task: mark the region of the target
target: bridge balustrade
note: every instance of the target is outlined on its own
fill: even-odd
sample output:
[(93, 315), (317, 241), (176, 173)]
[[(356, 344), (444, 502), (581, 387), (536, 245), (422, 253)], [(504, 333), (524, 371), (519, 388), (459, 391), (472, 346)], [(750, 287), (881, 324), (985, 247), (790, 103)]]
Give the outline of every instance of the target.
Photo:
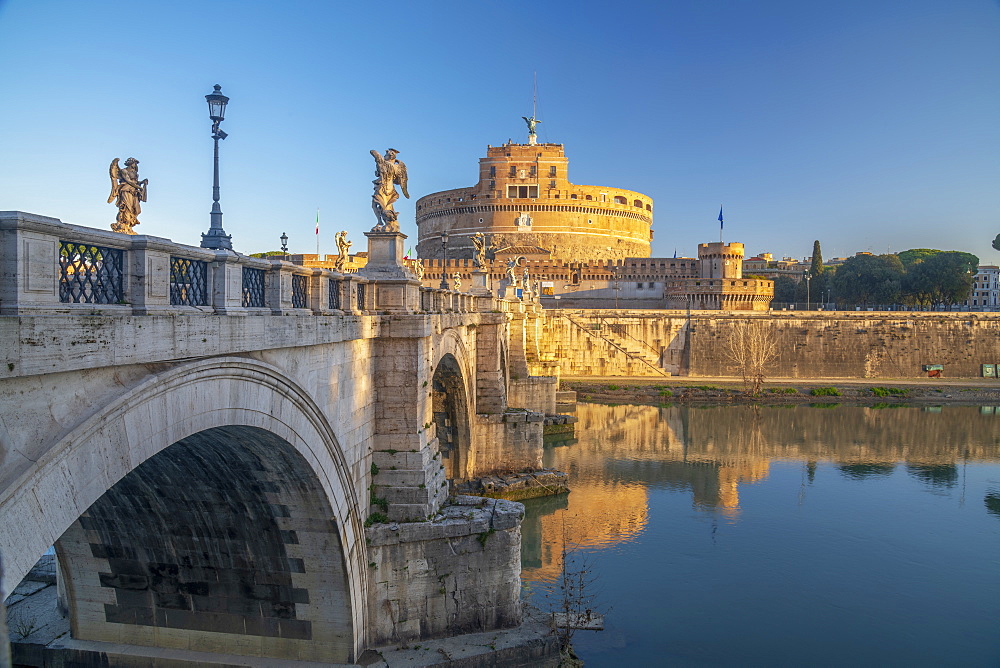
[[(55, 218), (15, 211), (0, 213), (0, 315), (111, 312), (136, 315), (188, 313), (201, 314), (356, 315), (386, 310), (382, 303), (391, 292), (375, 292), (376, 279), (295, 264), (278, 257), (254, 258), (227, 251), (218, 251), (176, 243), (160, 237), (131, 235), (67, 224)], [(399, 308), (400, 303), (429, 313), (466, 313), (484, 310), (511, 312), (511, 305), (494, 298), (435, 288), (419, 288), (419, 299), (388, 300), (388, 309)]]
[(141, 235), (130, 236), (107, 231), (66, 224), (55, 218), (14, 211), (0, 214), (0, 314), (121, 312), (139, 315), (162, 313), (229, 313), (239, 311), (266, 314), (342, 314), (350, 292), (352, 312), (370, 311), (364, 287), (366, 281), (329, 270), (303, 267), (276, 258), (255, 258), (179, 244), (166, 239)]

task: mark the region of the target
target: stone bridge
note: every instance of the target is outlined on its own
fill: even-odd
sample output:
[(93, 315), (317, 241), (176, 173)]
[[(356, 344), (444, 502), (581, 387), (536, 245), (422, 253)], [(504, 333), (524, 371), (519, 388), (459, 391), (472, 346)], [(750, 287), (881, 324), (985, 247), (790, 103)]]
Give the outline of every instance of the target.
[(543, 414), (554, 412), (555, 378), (528, 376), (524, 336), (539, 316), (537, 305), (421, 287), (400, 263), (403, 234), (369, 234), (369, 267), (360, 274), (344, 274), (178, 244), (162, 238), (120, 235), (21, 212), (0, 212), (0, 556), (3, 560), (2, 592), (9, 594), (49, 547), (56, 546), (59, 603), (69, 616), (72, 643), (102, 651), (119, 644), (334, 663), (353, 662), (363, 650), (380, 644), (511, 626), (520, 622), (519, 578), (520, 506), (504, 502), (462, 506), (448, 501), (449, 481), (540, 463)]

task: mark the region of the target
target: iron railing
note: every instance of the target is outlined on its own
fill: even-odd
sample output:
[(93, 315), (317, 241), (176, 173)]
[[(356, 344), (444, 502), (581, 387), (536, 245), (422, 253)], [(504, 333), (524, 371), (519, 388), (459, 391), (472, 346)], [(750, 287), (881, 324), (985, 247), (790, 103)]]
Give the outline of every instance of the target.
[(207, 262), (203, 261), (191, 260), (186, 258), (171, 256), (170, 261), (170, 277), (169, 292), (171, 305), (204, 306), (208, 305), (207, 284)]
[(67, 303), (110, 304), (124, 303), (124, 250), (60, 240), (60, 252), (59, 259), (60, 271), (59, 294), (60, 302)]
[(303, 275), (292, 274), (292, 308), (307, 308), (308, 286), (308, 277)]
[(329, 279), (328, 288), (328, 308), (332, 310), (337, 310), (341, 309), (340, 282), (334, 279)]
[(366, 291), (366, 285), (364, 284), (358, 283), (356, 292), (357, 296), (357, 309), (361, 311), (365, 311)]
[(265, 285), (264, 281), (265, 275), (265, 270), (247, 267), (242, 267), (242, 303), (244, 307), (265, 307)]

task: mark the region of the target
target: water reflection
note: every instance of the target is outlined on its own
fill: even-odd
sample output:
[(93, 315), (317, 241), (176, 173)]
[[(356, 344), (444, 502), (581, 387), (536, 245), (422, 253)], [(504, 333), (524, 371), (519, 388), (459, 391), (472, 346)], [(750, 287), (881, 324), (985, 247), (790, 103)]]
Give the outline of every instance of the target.
[[(801, 463), (803, 489), (815, 483), (817, 467), (826, 463), (847, 482), (889, 478), (898, 468), (933, 493), (958, 486), (960, 465), (968, 460), (1000, 462), (1000, 411), (958, 406), (932, 411), (910, 408), (835, 406), (824, 410), (808, 406), (784, 407), (734, 406), (693, 407), (611, 406), (581, 404), (578, 408), (577, 442), (570, 446), (547, 449), (544, 465), (569, 472), (573, 492), (556, 500), (529, 504), (524, 533), (524, 578), (534, 580), (552, 580), (559, 572), (562, 535), (571, 544), (603, 549), (633, 541), (649, 523), (649, 492), (658, 489), (687, 493), (693, 509), (726, 523), (738, 523), (744, 510), (741, 497), (750, 486), (768, 479), (775, 462)], [(1000, 491), (986, 497), (987, 512), (1000, 517)]]

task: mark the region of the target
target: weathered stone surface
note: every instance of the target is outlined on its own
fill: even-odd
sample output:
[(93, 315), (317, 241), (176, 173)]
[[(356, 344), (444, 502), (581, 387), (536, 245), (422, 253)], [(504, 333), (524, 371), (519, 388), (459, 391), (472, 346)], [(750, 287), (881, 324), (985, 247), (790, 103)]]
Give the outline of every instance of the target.
[[(539, 357), (553, 361), (563, 376), (661, 376), (656, 367), (623, 352), (609, 336), (601, 336), (601, 328), (611, 326), (654, 351), (659, 368), (673, 374), (693, 376), (739, 376), (736, 368), (729, 362), (725, 351), (729, 326), (739, 318), (765, 323), (778, 341), (779, 355), (767, 372), (772, 377), (807, 378), (924, 378), (923, 364), (944, 364), (947, 377), (979, 377), (981, 364), (1000, 362), (1000, 313), (891, 312), (777, 312), (736, 315), (732, 313), (703, 312), (661, 311), (572, 311), (546, 310), (544, 326), (536, 332)], [(532, 362), (532, 371), (550, 373), (549, 366)]]

